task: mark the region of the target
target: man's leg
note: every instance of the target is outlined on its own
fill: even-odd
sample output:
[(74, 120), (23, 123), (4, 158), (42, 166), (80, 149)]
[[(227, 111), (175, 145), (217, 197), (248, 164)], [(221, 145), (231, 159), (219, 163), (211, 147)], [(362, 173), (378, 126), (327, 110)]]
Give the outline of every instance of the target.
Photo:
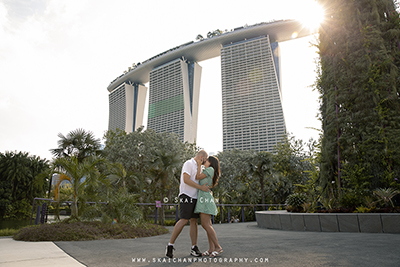
[(202, 254), (197, 246), (197, 237), (198, 233), (197, 218), (191, 218), (190, 221), (190, 236), (192, 244), (191, 251), (191, 255), (197, 257), (201, 257), (202, 255)]
[(173, 231), (173, 232), (170, 239), (170, 244), (174, 244), (177, 238), (186, 224), (187, 224), (188, 220), (186, 219), (180, 219), (175, 225)]
[(166, 256), (170, 258), (173, 258), (174, 243), (181, 232), (184, 226), (187, 224), (188, 220), (189, 219), (180, 219), (175, 225), (170, 240), (169, 244), (166, 247)]
[(190, 221), (190, 236), (192, 244), (192, 246), (193, 246), (197, 245), (198, 229), (197, 220), (198, 222), (197, 218), (191, 218)]

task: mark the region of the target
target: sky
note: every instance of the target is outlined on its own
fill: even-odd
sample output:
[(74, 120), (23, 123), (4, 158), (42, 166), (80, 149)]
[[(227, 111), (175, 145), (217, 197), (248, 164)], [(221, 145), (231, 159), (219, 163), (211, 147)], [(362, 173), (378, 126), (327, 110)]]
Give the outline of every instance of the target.
[[(51, 160), (50, 149), (57, 148), (58, 134), (66, 135), (71, 131), (81, 128), (94, 133), (104, 143), (103, 135), (107, 131), (109, 111), (107, 85), (134, 63), (141, 62), (171, 48), (195, 39), (198, 34), (206, 36), (209, 31), (219, 30), (230, 30), (237, 27), (276, 20), (311, 17), (306, 3), (313, 0), (246, 0), (212, 1), (144, 0), (0, 0), (0, 152), (20, 151)], [(319, 112), (319, 93), (311, 88), (316, 79), (317, 50), (309, 43), (315, 43), (316, 35), (280, 43), (281, 53), (283, 107), (287, 131), (297, 138), (307, 141), (311, 138), (318, 139), (321, 124), (317, 117)], [(220, 57), (198, 63), (202, 66), (197, 145), (212, 153), (222, 152), (222, 119)]]

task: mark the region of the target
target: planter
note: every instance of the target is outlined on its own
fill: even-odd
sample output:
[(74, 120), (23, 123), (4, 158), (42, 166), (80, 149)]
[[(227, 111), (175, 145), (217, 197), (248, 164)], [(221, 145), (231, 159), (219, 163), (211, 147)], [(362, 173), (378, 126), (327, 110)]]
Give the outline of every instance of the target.
[(331, 232), (349, 232), (372, 233), (400, 233), (400, 213), (292, 213), (285, 211), (256, 211), (256, 218), (258, 227), (270, 229), (302, 231)]

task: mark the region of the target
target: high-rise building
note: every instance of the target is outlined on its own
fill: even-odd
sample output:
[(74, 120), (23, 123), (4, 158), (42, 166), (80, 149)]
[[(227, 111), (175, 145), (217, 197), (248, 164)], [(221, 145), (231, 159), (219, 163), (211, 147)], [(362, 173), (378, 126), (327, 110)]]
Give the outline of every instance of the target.
[(129, 133), (134, 131), (143, 125), (143, 121), (144, 109), (147, 91), (146, 87), (137, 83), (125, 82), (113, 90), (109, 95), (109, 130), (114, 130), (119, 129), (124, 130)]
[(197, 125), (201, 68), (197, 63), (202, 61), (221, 56), (223, 135), (223, 149), (227, 150), (235, 148), (243, 150), (252, 149), (258, 151), (273, 151), (274, 147), (284, 135), (286, 131), (282, 102), (279, 47), (278, 43), (310, 35), (313, 32), (298, 21), (292, 20), (283, 20), (235, 28), (233, 31), (227, 32), (195, 42), (191, 41), (167, 50), (135, 65), (126, 72), (113, 80), (107, 88), (110, 93), (109, 101), (110, 105), (109, 129), (113, 130), (117, 128), (124, 129), (128, 132), (135, 130), (142, 124), (144, 105), (147, 88), (141, 85), (149, 83), (149, 103), (147, 127), (159, 132), (176, 132), (182, 141), (195, 142), (197, 135)]
[(222, 98), (223, 120), (223, 149), (227, 150), (235, 148), (242, 150), (272, 151), (277, 142), (282, 138), (285, 133), (286, 129), (282, 106), (282, 99), (280, 86), (279, 57), (279, 47), (277, 42), (270, 44), (269, 36), (258, 37), (224, 45), (221, 51)]
[(179, 58), (155, 68), (150, 72), (149, 92), (149, 103), (148, 122), (147, 127), (158, 132), (172, 132), (177, 133), (181, 141), (195, 142), (197, 135), (197, 125), (199, 98), (201, 67), (195, 62), (186, 61), (185, 59)]

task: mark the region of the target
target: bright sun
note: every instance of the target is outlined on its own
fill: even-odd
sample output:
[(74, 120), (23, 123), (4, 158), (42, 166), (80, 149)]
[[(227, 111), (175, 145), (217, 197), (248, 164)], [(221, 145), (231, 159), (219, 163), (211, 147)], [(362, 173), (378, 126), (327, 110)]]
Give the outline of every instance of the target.
[(324, 18), (324, 11), (322, 7), (315, 2), (317, 1), (311, 0), (305, 0), (307, 1), (302, 1), (302, 6), (301, 11), (303, 12), (298, 12), (296, 15), (296, 20), (300, 21), (305, 27), (312, 29), (318, 29), (319, 25), (323, 22)]

